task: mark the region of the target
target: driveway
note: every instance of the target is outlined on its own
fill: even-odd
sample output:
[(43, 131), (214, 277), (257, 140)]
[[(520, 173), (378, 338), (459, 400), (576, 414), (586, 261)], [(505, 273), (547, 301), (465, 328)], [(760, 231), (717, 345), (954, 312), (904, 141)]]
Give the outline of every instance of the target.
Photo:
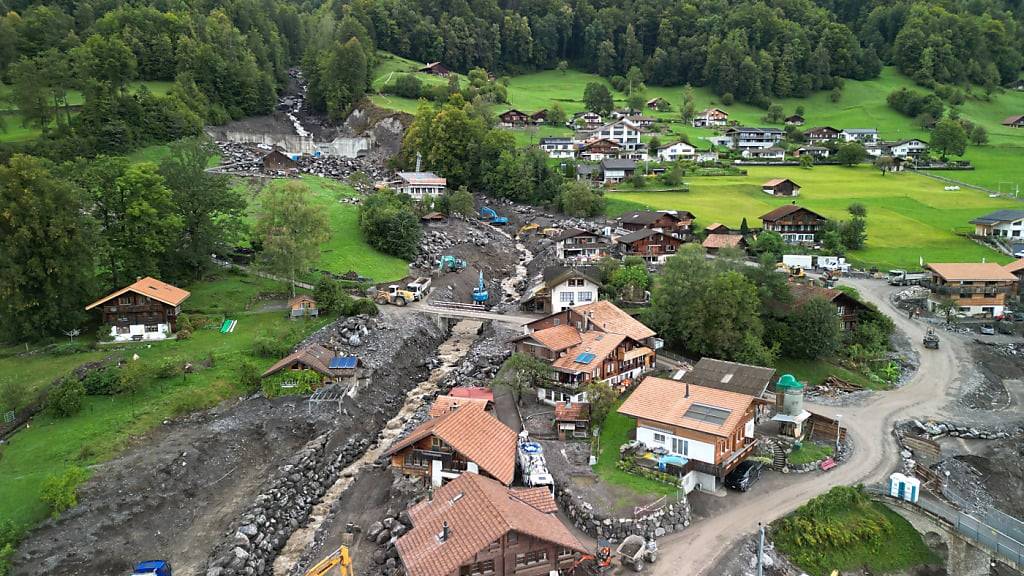
[(961, 383), (958, 362), (970, 362), (970, 356), (959, 338), (939, 333), (943, 343), (939, 350), (926, 350), (920, 344), (926, 328), (923, 324), (910, 320), (890, 303), (888, 295), (893, 289), (881, 280), (846, 279), (843, 283), (856, 288), (864, 299), (875, 304), (892, 318), (897, 328), (907, 335), (921, 359), (920, 369), (903, 388), (874, 395), (861, 405), (838, 408), (807, 403), (809, 409), (831, 417), (842, 416), (842, 422), (854, 444), (854, 451), (849, 460), (829, 472), (787, 476), (758, 483), (753, 490), (744, 494), (730, 492), (726, 498), (730, 503), (711, 517), (694, 523), (691, 528), (681, 533), (665, 537), (658, 542), (663, 557), (652, 567), (654, 575), (706, 574), (724, 552), (756, 529), (758, 522), (769, 523), (787, 514), (813, 497), (826, 492), (834, 486), (883, 481), (899, 464), (898, 448), (890, 435), (894, 421), (909, 418), (933, 418), (945, 415), (944, 408)]

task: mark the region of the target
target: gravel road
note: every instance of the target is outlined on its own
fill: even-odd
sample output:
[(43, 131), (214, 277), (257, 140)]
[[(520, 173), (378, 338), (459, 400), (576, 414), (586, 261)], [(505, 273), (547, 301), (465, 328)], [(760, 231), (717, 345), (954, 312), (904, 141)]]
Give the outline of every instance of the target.
[(897, 328), (906, 334), (921, 357), (921, 366), (907, 385), (899, 389), (876, 394), (860, 405), (840, 408), (808, 404), (812, 410), (833, 417), (840, 415), (857, 449), (847, 462), (826, 474), (789, 475), (778, 481), (761, 483), (748, 493), (729, 493), (730, 505), (717, 514), (694, 524), (688, 531), (658, 540), (663, 559), (651, 567), (654, 575), (707, 574), (721, 555), (733, 547), (739, 540), (755, 530), (758, 522), (767, 523), (787, 514), (807, 501), (835, 486), (882, 481), (897, 467), (899, 457), (896, 443), (889, 437), (894, 421), (907, 418), (939, 418), (948, 415), (946, 408), (951, 398), (957, 395), (962, 382), (958, 365), (971, 363), (971, 358), (960, 338), (944, 335), (939, 351), (922, 349), (921, 342), (925, 329), (924, 324), (909, 320), (889, 302), (888, 295), (892, 289), (882, 281), (849, 279), (842, 282), (857, 289), (864, 299), (873, 303), (892, 318)]

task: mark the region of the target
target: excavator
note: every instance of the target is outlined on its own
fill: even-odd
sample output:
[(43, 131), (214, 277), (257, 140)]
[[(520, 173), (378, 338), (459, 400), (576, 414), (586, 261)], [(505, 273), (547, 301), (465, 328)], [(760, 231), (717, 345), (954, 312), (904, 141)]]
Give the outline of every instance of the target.
[(559, 572), (559, 576), (599, 576), (609, 571), (612, 565), (612, 551), (610, 543), (603, 539), (598, 539), (597, 548), (594, 554), (584, 554), (577, 558), (571, 567), (564, 569)]
[(336, 567), (338, 567), (337, 575), (342, 576), (353, 576), (352, 563), (348, 547), (343, 545), (335, 551), (320, 561), (306, 572), (304, 576), (324, 576), (330, 573)]
[(443, 255), (437, 262), (439, 272), (457, 272), (466, 268), (467, 264), (465, 260), (456, 257), (452, 255)]

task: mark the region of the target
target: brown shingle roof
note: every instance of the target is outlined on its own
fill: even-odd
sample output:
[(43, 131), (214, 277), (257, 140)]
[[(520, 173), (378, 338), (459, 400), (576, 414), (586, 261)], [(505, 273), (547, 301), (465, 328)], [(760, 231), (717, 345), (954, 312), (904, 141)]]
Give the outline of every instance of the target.
[(702, 243), (703, 248), (708, 248), (717, 249), (727, 247), (738, 247), (745, 242), (742, 235), (722, 234), (709, 234)]
[[(743, 424), (745, 413), (753, 400), (753, 396), (690, 384), (690, 397), (685, 397), (685, 384), (679, 381), (650, 377), (646, 377), (617, 411), (622, 414), (724, 437), (731, 435), (739, 425)], [(730, 412), (721, 425), (684, 416), (691, 407), (696, 404), (727, 410)]]
[[(568, 350), (565, 354), (554, 361), (551, 367), (574, 373), (590, 372), (601, 365), (608, 356), (626, 339), (625, 335), (613, 333), (607, 333), (595, 331), (588, 331), (580, 335), (581, 343)], [(578, 361), (583, 354), (592, 354), (587, 362)]]
[(558, 402), (555, 404), (554, 417), (556, 421), (578, 421), (589, 420), (589, 403), (581, 402), (574, 402), (568, 405), (564, 402)]
[(825, 217), (804, 207), (793, 204), (788, 204), (779, 207), (761, 216), (760, 219), (764, 221), (775, 221), (789, 215), (799, 211), (804, 210), (824, 220), (828, 220)]
[(288, 306), (293, 307), (297, 304), (304, 301), (313, 302), (311, 303), (316, 304), (316, 300), (312, 296), (305, 294), (301, 294), (291, 298), (288, 302)]
[(190, 296), (190, 292), (150, 277), (145, 277), (88, 305), (85, 309), (90, 310), (99, 305), (130, 291), (137, 293), (171, 306), (177, 306)]
[(426, 421), (388, 449), (387, 455), (393, 454), (430, 435), (438, 437), (468, 459), (476, 463), (481, 469), (508, 486), (514, 478), (517, 434), (490, 414), (478, 409), (463, 407), (436, 418)]
[(1015, 281), (1016, 277), (999, 264), (993, 263), (933, 263), (926, 266), (947, 281)]
[(489, 402), (484, 399), (470, 398), (451, 396), (446, 395), (437, 397), (428, 412), (428, 417), (435, 418), (446, 414), (462, 407), (470, 409), (476, 409), (485, 410)]
[(1007, 126), (1015, 124), (1024, 120), (1024, 115), (1013, 115), (1015, 116), (1010, 116), (1003, 120), (1001, 124)]
[(572, 310), (582, 315), (589, 315), (592, 323), (600, 329), (612, 333), (625, 335), (639, 342), (655, 335), (655, 332), (610, 302), (603, 300), (576, 307)]
[[(545, 498), (536, 490), (509, 489), (496, 482), (472, 473), (465, 473), (437, 490), (431, 500), (418, 503), (409, 510), (414, 527), (396, 541), (396, 547), (409, 576), (445, 576), (457, 571), (460, 566), (471, 561), (476, 554), (510, 531), (515, 531), (583, 553), (587, 552), (586, 547), (552, 514), (545, 512), (553, 509), (553, 497), (549, 495)], [(449, 536), (443, 542), (437, 537), (446, 521), (449, 527)]]
[(298, 361), (308, 368), (324, 375), (333, 375), (328, 365), (335, 354), (317, 343), (298, 350), (288, 355), (280, 360), (265, 371), (261, 377), (266, 377), (271, 375), (292, 364), (293, 362)]
[(553, 351), (559, 351), (567, 349), (580, 344), (582, 340), (579, 332), (572, 325), (560, 325), (530, 333), (523, 338), (531, 338), (537, 341), (547, 348)]
[(1004, 269), (1011, 273), (1014, 273), (1019, 271), (1024, 270), (1024, 258), (1015, 261), (1004, 266)]
[(704, 357), (691, 370), (683, 375), (682, 380), (698, 386), (760, 397), (764, 392), (774, 376), (776, 369), (720, 360)]

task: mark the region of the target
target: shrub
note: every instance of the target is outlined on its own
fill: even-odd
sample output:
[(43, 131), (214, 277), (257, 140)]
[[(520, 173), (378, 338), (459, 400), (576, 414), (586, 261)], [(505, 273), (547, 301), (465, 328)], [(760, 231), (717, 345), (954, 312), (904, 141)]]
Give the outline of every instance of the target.
[(186, 330), (191, 332), (194, 328), (190, 314), (182, 313), (177, 318), (176, 326), (179, 332)]
[(176, 333), (176, 338), (182, 341), (190, 339), (192, 336), (192, 331), (185, 329), (179, 329)]
[(350, 316), (361, 315), (367, 315), (374, 316), (380, 313), (376, 304), (371, 300), (367, 298), (360, 298), (358, 299), (353, 299), (349, 308), (346, 312), (346, 315)]
[(65, 378), (49, 392), (46, 402), (46, 409), (52, 416), (60, 418), (71, 416), (78, 413), (81, 409), (82, 398), (85, 396), (86, 392), (82, 382), (73, 377)]
[(734, 96), (731, 92), (727, 92), (722, 95), (721, 99), (723, 105), (728, 106), (733, 104), (735, 100)]
[(22, 383), (12, 379), (8, 380), (0, 381), (0, 412), (17, 410), (21, 405), (25, 397), (25, 388)]
[(287, 371), (262, 380), (262, 391), (269, 398), (288, 395), (301, 395), (310, 394), (315, 386), (321, 384), (321, 378), (319, 374), (311, 370)]
[(52, 355), (61, 356), (76, 354), (89, 351), (92, 349), (92, 344), (80, 340), (75, 342), (59, 343), (52, 346), (49, 351)]
[(288, 354), (292, 348), (282, 339), (268, 334), (264, 334), (254, 339), (252, 351), (255, 356), (266, 358), (278, 358)]
[(261, 376), (261, 372), (255, 364), (246, 360), (241, 363), (238, 370), (238, 379), (240, 384), (248, 391), (254, 391), (259, 388)]
[(172, 358), (164, 358), (155, 372), (158, 378), (165, 379), (174, 377), (182, 373), (182, 365), (176, 360)]
[(82, 381), (86, 394), (91, 395), (112, 395), (118, 392), (119, 386), (119, 375), (116, 367), (111, 366), (92, 371), (86, 374)]
[(179, 395), (174, 398), (171, 404), (171, 410), (173, 415), (177, 417), (182, 416), (205, 409), (215, 403), (217, 399), (213, 392), (208, 390), (191, 391), (186, 394)]
[(62, 512), (77, 505), (77, 490), (79, 485), (89, 477), (87, 471), (77, 466), (72, 466), (59, 475), (51, 475), (43, 482), (41, 500), (47, 505), (53, 518), (57, 518)]

